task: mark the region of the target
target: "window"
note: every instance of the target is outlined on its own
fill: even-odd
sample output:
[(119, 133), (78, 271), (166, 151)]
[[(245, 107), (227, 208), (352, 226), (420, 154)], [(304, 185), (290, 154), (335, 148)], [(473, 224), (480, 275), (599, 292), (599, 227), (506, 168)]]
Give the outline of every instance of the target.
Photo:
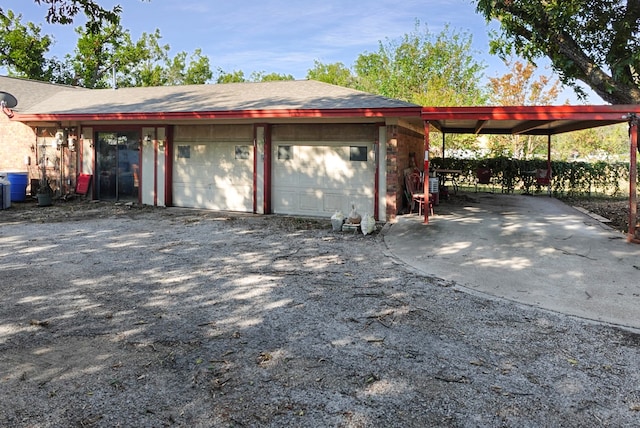
[(278, 160), (290, 160), (294, 157), (293, 156), (292, 146), (288, 145), (284, 146), (285, 145), (279, 145), (278, 147), (277, 156)]
[(250, 150), (249, 146), (244, 145), (246, 146), (235, 146), (235, 159), (245, 160), (250, 158)]
[(350, 161), (362, 161), (366, 162), (367, 160), (367, 147), (365, 146), (351, 146), (350, 149)]
[(178, 148), (178, 158), (190, 158), (190, 146), (186, 145), (179, 145)]

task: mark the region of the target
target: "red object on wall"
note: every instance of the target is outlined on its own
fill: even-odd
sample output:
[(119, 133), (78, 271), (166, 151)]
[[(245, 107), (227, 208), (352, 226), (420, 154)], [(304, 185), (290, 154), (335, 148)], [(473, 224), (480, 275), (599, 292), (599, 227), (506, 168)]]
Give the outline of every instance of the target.
[(92, 175), (88, 174), (79, 174), (77, 181), (75, 192), (76, 194), (85, 195), (87, 194), (91, 181)]

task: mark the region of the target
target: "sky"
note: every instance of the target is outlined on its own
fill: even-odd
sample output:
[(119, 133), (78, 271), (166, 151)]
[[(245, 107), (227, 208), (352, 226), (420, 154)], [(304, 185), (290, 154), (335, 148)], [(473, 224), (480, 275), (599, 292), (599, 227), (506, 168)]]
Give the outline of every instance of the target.
[[(500, 59), (489, 54), (489, 31), (500, 28), (496, 22), (487, 24), (484, 18), (475, 12), (474, 2), (470, 0), (292, 0), (144, 0), (98, 0), (101, 5), (109, 7), (119, 3), (122, 7), (122, 26), (129, 30), (135, 42), (143, 32), (150, 33), (159, 28), (163, 43), (170, 45), (172, 55), (184, 50), (188, 55), (199, 49), (209, 58), (212, 70), (243, 71), (246, 78), (253, 72), (276, 73), (290, 75), (297, 79), (304, 79), (316, 60), (326, 64), (340, 62), (348, 67), (352, 66), (359, 54), (377, 51), (380, 42), (398, 39), (414, 30), (417, 21), (432, 34), (440, 33), (447, 25), (456, 32), (472, 34), (474, 54), (478, 60), (486, 65), (485, 77), (497, 77), (509, 71)], [(31, 21), (42, 26), (42, 33), (52, 35), (55, 41), (49, 55), (60, 58), (73, 51), (77, 38), (73, 28), (83, 24), (81, 20), (71, 26), (51, 25), (45, 23), (46, 7), (37, 5), (33, 0), (3, 0), (1, 7), (22, 15), (22, 23)], [(563, 103), (565, 99), (578, 103), (572, 90), (564, 91), (558, 102)], [(604, 103), (594, 94), (589, 101), (598, 104)], [(549, 63), (542, 60), (538, 65), (543, 67)], [(551, 71), (542, 69), (547, 76)]]

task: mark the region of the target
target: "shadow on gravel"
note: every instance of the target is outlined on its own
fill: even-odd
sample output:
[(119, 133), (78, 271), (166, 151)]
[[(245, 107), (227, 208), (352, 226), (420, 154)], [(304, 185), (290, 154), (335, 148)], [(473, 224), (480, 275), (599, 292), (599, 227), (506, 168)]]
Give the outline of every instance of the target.
[(633, 425), (640, 410), (637, 339), (629, 333), (526, 307), (467, 295), (444, 281), (415, 273), (388, 255), (381, 235), (331, 233), (329, 221), (315, 220), (78, 203), (72, 209), (27, 214), (32, 208), (0, 214), (0, 293), (0, 426), (403, 426), (540, 426)]

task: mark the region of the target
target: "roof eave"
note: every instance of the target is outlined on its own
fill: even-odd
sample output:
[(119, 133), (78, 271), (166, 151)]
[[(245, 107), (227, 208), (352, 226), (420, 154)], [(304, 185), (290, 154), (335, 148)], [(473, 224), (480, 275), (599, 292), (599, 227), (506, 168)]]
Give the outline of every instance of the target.
[(15, 113), (14, 120), (21, 121), (105, 121), (116, 120), (139, 121), (187, 120), (202, 119), (267, 119), (272, 118), (276, 119), (289, 118), (351, 118), (364, 117), (369, 118), (376, 117), (380, 118), (387, 117), (413, 117), (420, 118), (421, 112), (421, 106), (411, 107), (365, 108), (345, 109), (292, 109), (221, 111), (186, 112), (144, 112), (120, 113)]

